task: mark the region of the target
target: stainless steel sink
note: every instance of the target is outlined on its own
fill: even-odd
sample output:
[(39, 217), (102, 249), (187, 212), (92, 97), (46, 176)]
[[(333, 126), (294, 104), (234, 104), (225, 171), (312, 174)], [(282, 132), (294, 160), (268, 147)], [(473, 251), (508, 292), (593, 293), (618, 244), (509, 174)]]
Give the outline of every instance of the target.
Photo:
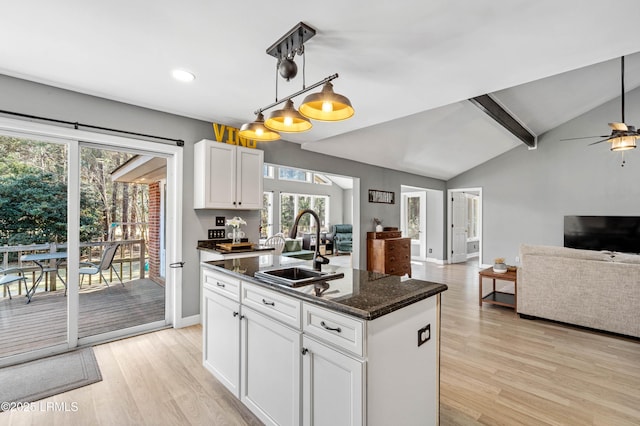
[(293, 287), (297, 287), (312, 284), (318, 282), (324, 282), (330, 280), (338, 279), (344, 277), (344, 273), (339, 273), (323, 271), (317, 271), (310, 269), (295, 267), (284, 268), (264, 271), (257, 271), (254, 276), (257, 278), (270, 283), (281, 284)]

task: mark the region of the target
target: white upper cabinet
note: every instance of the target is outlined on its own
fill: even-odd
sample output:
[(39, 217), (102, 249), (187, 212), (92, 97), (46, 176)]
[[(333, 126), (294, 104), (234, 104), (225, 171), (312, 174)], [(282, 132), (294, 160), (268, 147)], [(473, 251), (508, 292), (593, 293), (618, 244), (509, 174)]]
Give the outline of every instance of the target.
[(264, 151), (256, 149), (251, 149), (209, 140), (202, 140), (194, 145), (194, 208), (227, 209), (249, 210), (262, 208), (263, 184), (262, 177), (263, 171)]

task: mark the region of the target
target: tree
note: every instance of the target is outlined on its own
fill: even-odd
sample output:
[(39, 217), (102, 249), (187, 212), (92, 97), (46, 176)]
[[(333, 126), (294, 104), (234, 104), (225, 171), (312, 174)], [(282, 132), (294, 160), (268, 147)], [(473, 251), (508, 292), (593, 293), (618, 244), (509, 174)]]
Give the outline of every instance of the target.
[[(23, 164), (12, 164), (4, 167), (6, 172), (0, 179), (0, 228), (2, 233), (0, 237), (0, 243), (12, 245), (53, 242), (60, 243), (67, 241), (67, 190), (66, 183), (60, 181), (54, 173), (44, 172), (35, 167), (30, 167)], [(81, 240), (89, 240), (100, 234), (99, 216), (93, 210), (92, 205), (95, 201), (90, 192), (81, 198)]]

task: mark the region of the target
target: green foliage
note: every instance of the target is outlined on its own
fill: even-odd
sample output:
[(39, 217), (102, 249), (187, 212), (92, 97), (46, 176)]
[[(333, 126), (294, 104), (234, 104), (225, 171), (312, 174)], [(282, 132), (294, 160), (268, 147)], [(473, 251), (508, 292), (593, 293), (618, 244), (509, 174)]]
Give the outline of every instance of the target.
[[(2, 163), (3, 173), (0, 179), (0, 244), (5, 245), (38, 244), (52, 242), (61, 243), (67, 241), (67, 184), (59, 179), (54, 173), (44, 172), (34, 167), (27, 166), (21, 163), (10, 163)], [(81, 199), (80, 235), (82, 241), (90, 241), (102, 235), (100, 219), (100, 212), (95, 207), (100, 200), (90, 188), (86, 188)]]
[(66, 241), (66, 184), (57, 180), (53, 173), (44, 172), (32, 167), (8, 165), (9, 173), (0, 178), (0, 225), (1, 232), (0, 243), (12, 245)]

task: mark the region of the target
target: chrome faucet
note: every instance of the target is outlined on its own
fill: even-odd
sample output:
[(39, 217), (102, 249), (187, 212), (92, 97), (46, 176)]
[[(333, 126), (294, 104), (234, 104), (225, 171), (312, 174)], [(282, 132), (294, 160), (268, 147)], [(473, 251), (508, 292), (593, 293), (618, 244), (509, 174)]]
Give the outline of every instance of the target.
[(320, 221), (319, 217), (316, 212), (310, 209), (304, 209), (299, 212), (294, 222), (294, 224), (290, 232), (290, 238), (297, 238), (297, 232), (298, 224), (302, 216), (307, 213), (313, 216), (315, 220), (316, 224), (316, 239), (314, 255), (314, 270), (321, 271), (321, 264), (329, 264), (329, 259), (321, 255), (319, 251), (320, 241)]

